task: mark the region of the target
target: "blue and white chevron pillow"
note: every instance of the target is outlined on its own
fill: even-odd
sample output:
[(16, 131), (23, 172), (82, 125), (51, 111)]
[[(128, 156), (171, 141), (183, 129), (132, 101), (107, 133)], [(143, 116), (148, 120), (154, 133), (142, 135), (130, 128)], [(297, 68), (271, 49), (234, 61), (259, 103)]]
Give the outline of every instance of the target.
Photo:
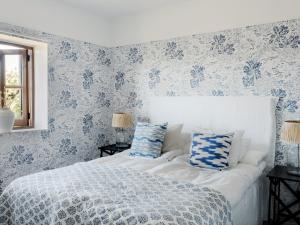
[(229, 167), (229, 155), (234, 134), (234, 133), (225, 134), (221, 135), (216, 134), (194, 133), (192, 135), (192, 140), (190, 152), (190, 164), (193, 166), (221, 170)]
[(138, 122), (136, 128), (130, 152), (129, 153), (130, 156), (137, 156), (151, 158), (156, 158), (160, 156), (161, 155), (162, 147), (167, 129), (167, 123), (161, 124), (153, 124), (141, 122)]

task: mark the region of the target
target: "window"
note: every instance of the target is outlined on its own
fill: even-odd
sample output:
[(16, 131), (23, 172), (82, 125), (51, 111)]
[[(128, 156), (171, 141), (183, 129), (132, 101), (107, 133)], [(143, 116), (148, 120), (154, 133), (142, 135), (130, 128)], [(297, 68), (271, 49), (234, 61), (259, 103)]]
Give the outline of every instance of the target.
[(15, 116), (15, 121), (14, 128), (18, 128), (33, 127), (33, 55), (33, 48), (31, 47), (4, 42), (0, 42), (0, 90), (2, 94), (3, 99), (1, 102), (2, 106), (6, 105), (14, 112)]

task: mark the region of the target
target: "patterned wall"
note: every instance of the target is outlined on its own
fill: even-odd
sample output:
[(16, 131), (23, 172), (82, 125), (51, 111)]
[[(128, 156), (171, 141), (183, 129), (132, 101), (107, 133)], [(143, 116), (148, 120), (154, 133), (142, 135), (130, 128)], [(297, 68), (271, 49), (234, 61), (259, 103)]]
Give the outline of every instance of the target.
[[(235, 96), (242, 95), (276, 96), (280, 98), (277, 108), (277, 128), (279, 133), (282, 120), (288, 118), (300, 118), (300, 37), (300, 20), (293, 20), (284, 22), (254, 26), (212, 33), (195, 35), (186, 37), (127, 46), (113, 48), (113, 74), (115, 78), (116, 94), (114, 100), (119, 109), (131, 111), (139, 117), (143, 117), (147, 112), (147, 102), (150, 96), (206, 95), (222, 96), (231, 95)], [(276, 157), (277, 163), (286, 163), (286, 151), (290, 146), (281, 144), (277, 134), (277, 146)]]
[[(22, 175), (47, 169), (68, 165), (78, 161), (87, 160), (97, 157), (96, 147), (112, 140), (112, 131), (110, 127), (112, 111), (128, 111), (133, 113), (137, 119), (143, 119), (147, 114), (147, 102), (150, 96), (205, 95), (256, 95), (265, 96), (270, 95), (281, 97), (277, 107), (278, 125), (279, 132), (281, 121), (286, 118), (299, 118), (300, 94), (300, 20), (292, 20), (279, 23), (260, 25), (213, 33), (196, 35), (186, 37), (107, 49), (91, 44), (57, 36), (0, 23), (0, 32), (27, 37), (49, 43), (49, 131), (5, 134), (0, 136), (0, 184), (4, 187), (13, 179)], [(276, 163), (286, 163), (286, 150), (291, 146), (284, 145), (277, 141)]]
[(15, 178), (30, 173), (73, 164), (74, 162), (92, 159), (98, 156), (97, 146), (103, 144), (111, 139), (112, 132), (110, 127), (112, 110), (112, 103), (114, 88), (114, 82), (111, 76), (112, 67), (110, 58), (111, 50), (91, 44), (57, 36), (0, 23), (0, 33), (7, 33), (15, 35), (45, 42), (49, 44), (48, 68), (49, 94), (49, 130), (42, 131), (15, 133), (0, 135), (0, 182), (2, 189), (11, 181)]

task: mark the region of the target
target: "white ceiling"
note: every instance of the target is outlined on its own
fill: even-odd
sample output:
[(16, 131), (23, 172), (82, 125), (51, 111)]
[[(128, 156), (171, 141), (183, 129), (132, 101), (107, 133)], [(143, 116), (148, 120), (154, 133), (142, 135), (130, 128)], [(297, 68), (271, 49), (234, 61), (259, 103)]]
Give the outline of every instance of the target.
[(101, 16), (109, 18), (122, 16), (142, 12), (146, 10), (149, 10), (175, 3), (187, 1), (188, 0), (55, 0), (60, 2), (64, 2), (80, 8), (88, 10)]

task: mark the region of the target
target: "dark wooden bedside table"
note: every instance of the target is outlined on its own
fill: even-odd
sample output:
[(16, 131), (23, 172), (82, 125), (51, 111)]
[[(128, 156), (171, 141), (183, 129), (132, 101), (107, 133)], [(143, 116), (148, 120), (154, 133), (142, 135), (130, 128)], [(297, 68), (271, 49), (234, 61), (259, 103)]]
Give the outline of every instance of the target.
[(114, 143), (113, 145), (109, 145), (100, 147), (98, 147), (98, 150), (100, 150), (100, 157), (103, 157), (103, 153), (105, 153), (109, 155), (115, 155), (113, 154), (118, 153), (128, 149), (130, 149), (131, 145), (130, 145), (127, 147), (116, 147), (116, 146)]
[[(270, 181), (269, 192), (269, 198), (268, 221), (268, 225), (272, 225), (274, 224), (278, 225), (283, 224), (289, 221), (293, 221), (296, 224), (300, 224), (300, 217), (298, 217), (300, 213), (299, 206), (296, 211), (291, 210), (293, 206), (300, 205), (300, 198), (299, 191), (294, 189), (291, 185), (294, 184), (300, 185), (300, 177), (288, 174), (287, 171), (287, 167), (281, 166), (275, 166), (267, 175)], [(281, 191), (282, 187), (289, 191), (295, 199), (289, 203), (285, 203), (282, 199), (281, 195)]]

